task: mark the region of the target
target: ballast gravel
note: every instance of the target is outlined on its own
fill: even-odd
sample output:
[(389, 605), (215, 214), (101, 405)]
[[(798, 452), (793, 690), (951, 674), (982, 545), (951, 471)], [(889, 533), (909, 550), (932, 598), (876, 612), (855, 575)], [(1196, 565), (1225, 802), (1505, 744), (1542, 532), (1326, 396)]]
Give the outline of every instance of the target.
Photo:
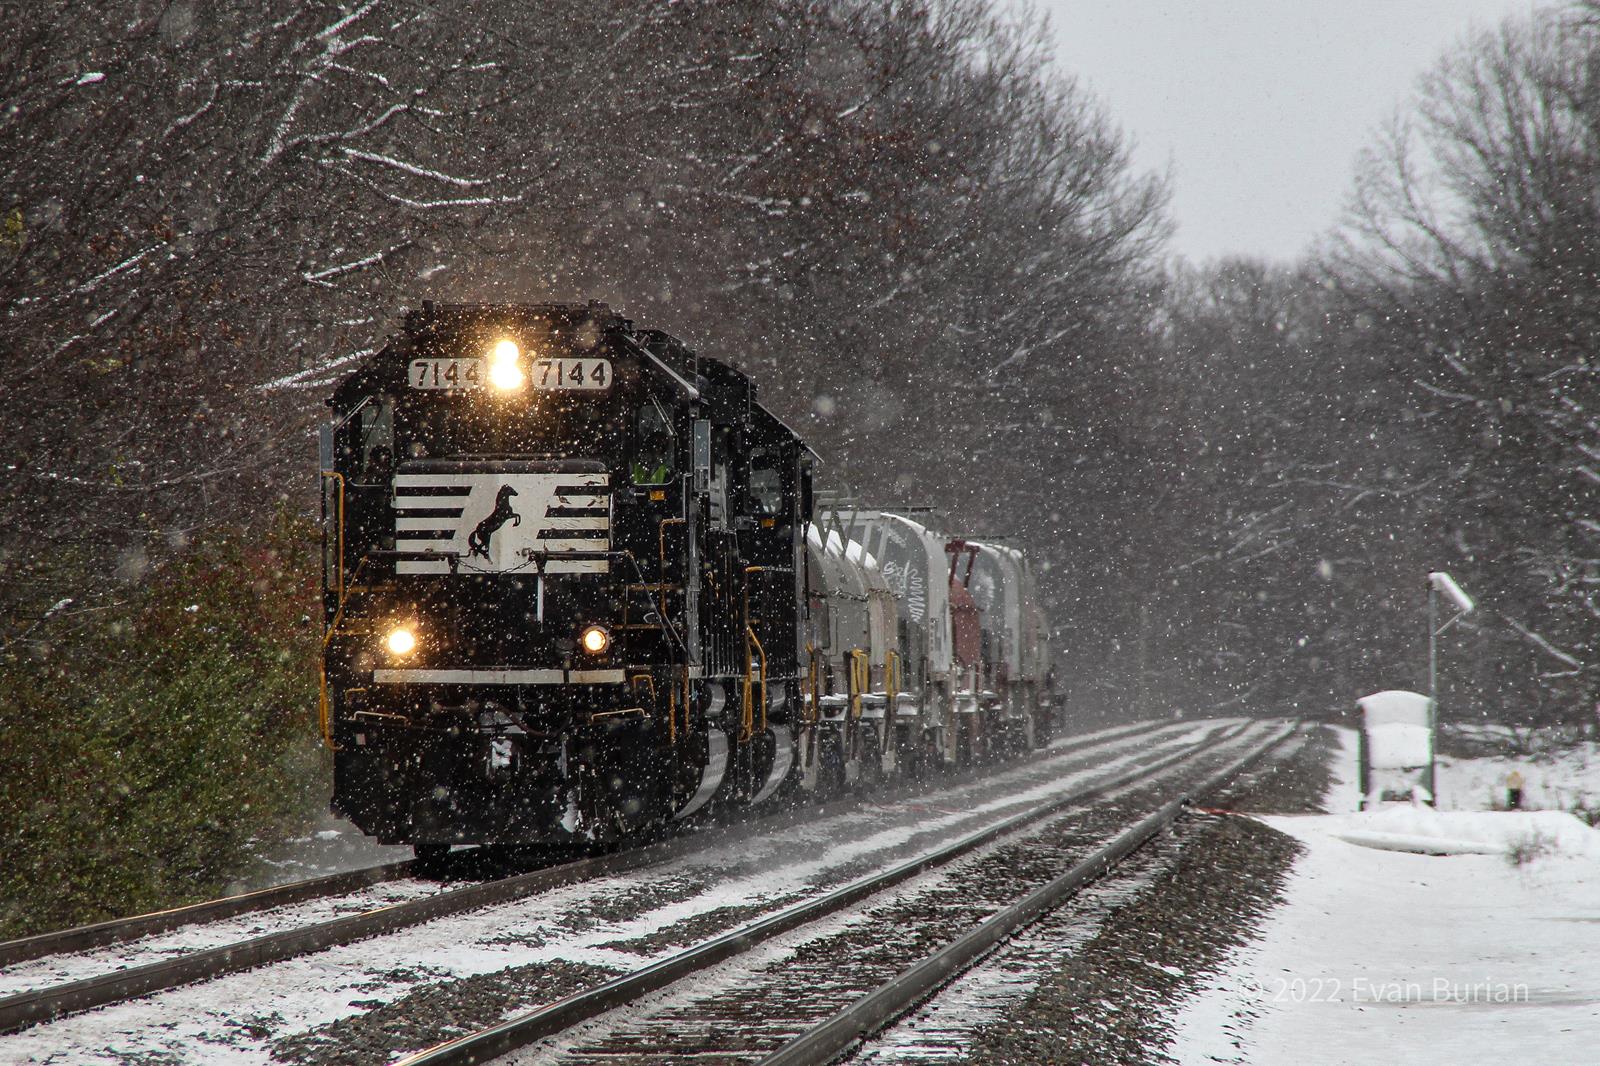
[[(1144, 886), (1105, 916), (1093, 937), (1066, 956), (1029, 994), (971, 1035), (965, 1053), (939, 1060), (985, 1066), (1050, 1066), (1091, 1063), (1103, 1066), (1162, 1064), (1174, 1061), (1163, 1052), (1173, 1034), (1172, 1021), (1186, 996), (1199, 987), (1201, 975), (1219, 970), (1234, 949), (1254, 938), (1264, 918), (1281, 900), (1282, 887), (1302, 847), (1289, 837), (1245, 816), (1195, 811), (1178, 821), (1169, 845), (1159, 849), (1165, 861)], [(1288, 757), (1209, 798), (1210, 810), (1317, 812), (1329, 780), (1330, 736), (1320, 729)]]
[(618, 971), (581, 963), (554, 961), (510, 968), (496, 973), (478, 975), (450, 982), (424, 985), (402, 999), (376, 1006), (366, 1013), (345, 1018), (321, 1028), (277, 1041), (271, 1049), (278, 1062), (324, 1066), (371, 1066), (499, 1022), (507, 1014), (530, 1003), (551, 1002), (614, 977)]

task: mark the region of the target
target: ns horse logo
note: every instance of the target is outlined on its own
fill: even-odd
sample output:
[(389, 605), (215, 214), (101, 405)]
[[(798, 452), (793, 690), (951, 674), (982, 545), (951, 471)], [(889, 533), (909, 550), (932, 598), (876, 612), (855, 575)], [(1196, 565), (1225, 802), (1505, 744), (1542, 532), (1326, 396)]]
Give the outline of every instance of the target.
[(503, 485), (499, 490), (493, 511), (478, 524), (468, 537), (469, 557), (480, 556), (487, 562), (490, 542), (496, 532), (509, 520), (515, 526), (520, 526), (521, 518), (513, 509), (509, 499), (519, 494), (509, 485)]

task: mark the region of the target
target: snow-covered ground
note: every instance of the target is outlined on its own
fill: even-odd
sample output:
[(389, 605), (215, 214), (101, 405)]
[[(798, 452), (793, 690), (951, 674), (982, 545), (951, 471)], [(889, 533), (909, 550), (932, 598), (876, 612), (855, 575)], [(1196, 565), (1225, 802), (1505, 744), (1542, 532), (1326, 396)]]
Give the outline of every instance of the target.
[(1442, 756), (1437, 759), (1436, 775), (1440, 793), (1439, 805), (1442, 810), (1480, 810), (1504, 807), (1506, 776), (1514, 770), (1523, 776), (1523, 806), (1527, 809), (1572, 810), (1577, 807), (1592, 810), (1600, 807), (1600, 743), (1585, 741), (1557, 752), (1464, 759)]
[(1440, 763), (1440, 811), (1403, 807), (1357, 813), (1353, 734), (1346, 733), (1336, 782), (1327, 799), (1328, 815), (1263, 819), (1306, 845), (1286, 887), (1286, 901), (1266, 925), (1261, 939), (1243, 951), (1186, 1006), (1168, 1054), (1181, 1064), (1434, 1062), (1464, 1064), (1524, 1061), (1571, 1063), (1600, 1061), (1594, 1038), (1600, 1031), (1600, 953), (1600, 833), (1566, 812), (1472, 812), (1504, 798), (1504, 775), (1515, 767), (1526, 777), (1525, 805), (1570, 805), (1583, 795), (1600, 795), (1600, 762), (1589, 745), (1552, 760), (1498, 758)]
[(385, 846), (366, 836), (350, 821), (326, 813), (307, 835), (290, 839), (266, 851), (261, 858), (259, 869), (229, 887), (229, 893), (239, 893), (341, 872), (410, 859), (413, 853), (409, 846)]

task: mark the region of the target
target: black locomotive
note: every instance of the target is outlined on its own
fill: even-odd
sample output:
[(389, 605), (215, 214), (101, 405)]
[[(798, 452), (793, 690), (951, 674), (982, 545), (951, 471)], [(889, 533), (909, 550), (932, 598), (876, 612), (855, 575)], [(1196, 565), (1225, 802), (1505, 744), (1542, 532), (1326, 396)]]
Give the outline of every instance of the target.
[(603, 305), (424, 305), (386, 347), (336, 388), (323, 454), (326, 631), (321, 710), (324, 735), (335, 752), (335, 809), (386, 842), (410, 842), (423, 857), (457, 844), (630, 839), (713, 806), (751, 805), (788, 792), (824, 793), (1013, 749), (1048, 737), (1054, 713), (1047, 642), (1027, 562), (1018, 551), (948, 538), (899, 513), (830, 507), (813, 516), (812, 455), (802, 440), (759, 404), (749, 378), (657, 331), (638, 329)]
[(800, 554), (810, 510), (810, 457), (799, 438), (759, 405), (744, 374), (591, 305), (432, 306), (408, 314), (401, 334), (337, 388), (325, 448), (326, 636), (323, 723), (336, 757), (334, 808), (385, 841), (411, 841), (422, 854), (456, 843), (621, 837), (719, 800), (752, 800), (774, 791), (788, 773), (789, 747), (774, 740), (799, 703)]

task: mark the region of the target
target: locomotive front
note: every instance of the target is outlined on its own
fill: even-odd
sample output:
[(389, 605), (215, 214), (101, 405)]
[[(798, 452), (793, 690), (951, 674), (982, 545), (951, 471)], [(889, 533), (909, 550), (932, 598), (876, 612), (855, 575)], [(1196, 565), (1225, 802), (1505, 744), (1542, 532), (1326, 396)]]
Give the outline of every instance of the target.
[[(639, 343), (626, 322), (592, 305), (432, 307), (408, 315), (403, 332), (337, 389), (324, 446), (325, 624), (322, 726), (335, 754), (335, 809), (384, 841), (413, 843), (422, 856), (458, 843), (616, 837), (639, 831), (668, 812), (677, 782), (661, 711), (675, 695), (690, 655), (682, 629), (684, 576), (691, 568), (683, 463), (691, 424), (680, 404), (683, 380)], [(677, 572), (676, 601), (668, 604), (663, 575)]]

